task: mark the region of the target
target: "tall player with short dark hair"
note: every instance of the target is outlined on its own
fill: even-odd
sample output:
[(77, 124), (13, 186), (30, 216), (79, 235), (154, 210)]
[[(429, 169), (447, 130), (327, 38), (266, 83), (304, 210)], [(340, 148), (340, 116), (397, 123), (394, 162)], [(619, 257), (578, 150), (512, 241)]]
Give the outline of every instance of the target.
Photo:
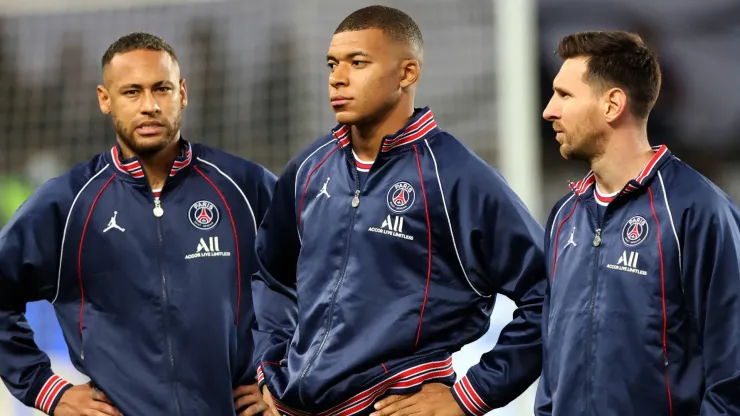
[[(424, 47), (420, 29), (408, 15), (390, 7), (372, 6), (351, 13), (336, 30), (328, 50), (329, 98), (339, 125), (288, 163), (259, 233), (257, 247), (261, 268), (253, 283), (257, 319), (255, 363), (264, 394), (276, 413), (335, 415), (368, 414), (482, 414), (516, 399), (541, 372), (541, 304), (545, 287), (542, 230), (501, 176), (452, 136), (439, 128), (430, 108), (414, 108), (414, 98), (423, 67)], [(497, 346), (456, 383), (450, 355), (487, 332), (496, 294), (504, 294), (518, 304), (514, 319), (503, 331)]]
[(558, 54), (565, 61), (553, 83), (554, 93), (542, 116), (552, 122), (563, 158), (589, 163), (591, 170), (552, 210), (546, 229), (546, 247), (549, 283), (544, 316), (545, 363), (537, 398), (537, 415), (593, 415), (719, 415), (740, 414), (740, 210), (722, 190), (677, 158), (664, 146), (650, 147), (647, 135), (648, 116), (659, 95), (661, 75), (657, 58), (638, 36), (624, 32), (585, 32), (567, 36), (559, 43)]
[[(253, 316), (249, 278), (258, 267), (253, 249), (256, 229), (268, 205), (275, 181), (273, 174), (256, 164), (203, 145), (187, 142), (180, 134), (182, 113), (187, 105), (187, 90), (174, 49), (159, 37), (146, 33), (133, 33), (115, 41), (102, 58), (103, 84), (97, 88), (100, 108), (113, 119), (117, 145), (43, 185), (20, 209), (0, 233), (0, 376), (13, 395), (26, 404), (53, 416), (106, 415), (230, 415), (241, 409), (244, 416), (260, 413), (264, 406), (255, 382), (256, 369), (251, 366)], [(91, 380), (90, 384), (74, 386), (53, 373), (48, 356), (34, 344), (33, 333), (24, 315), (26, 302), (46, 300), (54, 305), (74, 366)]]

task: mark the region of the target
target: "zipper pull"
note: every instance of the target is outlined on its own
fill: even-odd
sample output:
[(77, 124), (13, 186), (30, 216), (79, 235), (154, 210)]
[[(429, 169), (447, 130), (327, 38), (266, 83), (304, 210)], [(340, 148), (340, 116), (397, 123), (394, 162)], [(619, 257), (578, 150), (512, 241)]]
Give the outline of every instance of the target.
[(161, 207), (161, 203), (159, 197), (155, 197), (154, 202), (154, 204), (153, 213), (155, 217), (159, 218), (163, 216), (164, 212), (163, 208)]
[(667, 367), (669, 362), (668, 359), (667, 355), (664, 354), (664, 366)]
[(593, 246), (597, 247), (600, 246), (602, 240), (601, 237), (601, 229), (597, 227), (596, 232), (593, 242)]
[(353, 198), (351, 203), (353, 208), (357, 208), (359, 206), (360, 202), (359, 198), (360, 192), (361, 191), (357, 190), (356, 191)]

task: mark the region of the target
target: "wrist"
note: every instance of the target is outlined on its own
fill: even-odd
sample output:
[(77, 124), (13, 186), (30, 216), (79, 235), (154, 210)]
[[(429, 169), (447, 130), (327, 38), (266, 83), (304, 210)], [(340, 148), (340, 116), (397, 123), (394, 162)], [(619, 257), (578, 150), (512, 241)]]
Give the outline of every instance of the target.
[(452, 393), (453, 397), (466, 416), (482, 416), (493, 410), (483, 399), (474, 386), (470, 378), (466, 375), (456, 382), (452, 389)]
[(32, 406), (48, 415), (53, 415), (55, 409), (61, 400), (66, 391), (73, 386), (73, 385), (59, 376), (49, 371), (49, 375), (42, 384), (37, 394)]

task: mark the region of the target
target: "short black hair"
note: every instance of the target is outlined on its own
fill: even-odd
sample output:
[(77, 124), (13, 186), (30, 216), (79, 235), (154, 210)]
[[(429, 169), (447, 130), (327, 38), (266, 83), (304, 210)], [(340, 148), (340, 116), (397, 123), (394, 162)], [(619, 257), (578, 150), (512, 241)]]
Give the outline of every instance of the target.
[(646, 119), (657, 101), (661, 85), (661, 71), (656, 54), (649, 48), (645, 44), (639, 35), (623, 31), (591, 31), (572, 34), (563, 38), (558, 45), (557, 53), (561, 59), (566, 60), (572, 58), (582, 57), (587, 59), (587, 71), (584, 80), (590, 84), (608, 88), (614, 86), (624, 89), (629, 99), (631, 112), (638, 118)]
[(423, 49), (423, 40), (421, 32), (415, 21), (407, 14), (397, 9), (390, 7), (378, 5), (373, 5), (355, 11), (346, 17), (335, 30), (334, 34), (345, 32), (372, 29), (378, 29), (391, 39), (397, 42), (406, 43), (416, 48), (421, 52)]
[(161, 38), (153, 34), (142, 32), (134, 32), (121, 37), (108, 47), (102, 58), (101, 66), (104, 67), (109, 64), (115, 55), (129, 52), (137, 50), (142, 50), (159, 51), (168, 53), (175, 62), (178, 62), (174, 49), (166, 42)]

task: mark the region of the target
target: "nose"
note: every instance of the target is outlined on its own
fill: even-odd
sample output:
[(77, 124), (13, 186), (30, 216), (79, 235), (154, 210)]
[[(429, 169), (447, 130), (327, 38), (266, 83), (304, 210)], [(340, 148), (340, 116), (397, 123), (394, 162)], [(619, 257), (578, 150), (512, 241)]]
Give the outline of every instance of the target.
[(141, 108), (141, 112), (145, 114), (154, 114), (159, 112), (160, 108), (154, 96), (150, 90), (145, 90), (142, 95)]
[(341, 86), (348, 86), (348, 74), (345, 64), (339, 63), (330, 74), (329, 81), (330, 87), (337, 88)]
[(559, 111), (553, 99), (551, 99), (548, 103), (542, 114), (542, 116), (545, 120), (549, 121), (553, 121), (559, 119)]

